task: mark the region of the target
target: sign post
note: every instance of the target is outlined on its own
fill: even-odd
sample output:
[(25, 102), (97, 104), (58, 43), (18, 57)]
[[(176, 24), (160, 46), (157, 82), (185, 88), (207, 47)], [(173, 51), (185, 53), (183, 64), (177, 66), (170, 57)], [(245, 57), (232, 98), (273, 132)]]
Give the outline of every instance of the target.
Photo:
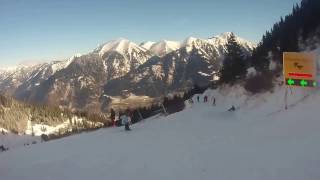
[(316, 87), (318, 86), (316, 78), (316, 58), (314, 54), (310, 53), (285, 52), (283, 54), (283, 70), (285, 82), (286, 85), (290, 87)]

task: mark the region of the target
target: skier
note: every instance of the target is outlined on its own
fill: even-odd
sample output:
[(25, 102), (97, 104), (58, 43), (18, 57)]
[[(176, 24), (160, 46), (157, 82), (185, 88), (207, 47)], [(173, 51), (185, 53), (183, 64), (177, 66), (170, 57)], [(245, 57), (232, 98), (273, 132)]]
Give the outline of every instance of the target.
[(188, 102), (191, 108), (193, 106), (194, 102), (192, 98), (188, 99)]
[(216, 105), (216, 100), (214, 96), (212, 96), (213, 107), (214, 106)]
[(6, 146), (2, 145), (0, 147), (0, 152), (8, 151), (9, 149), (10, 148), (6, 148), (4, 147)]
[(132, 124), (133, 111), (131, 109), (127, 109), (127, 113), (129, 124)]
[(115, 117), (115, 126), (121, 126), (121, 125), (122, 121), (121, 123), (120, 113), (120, 109), (116, 112)]
[(204, 102), (206, 103), (208, 100), (208, 96), (206, 94), (204, 97)]
[(5, 148), (2, 144), (0, 147), (0, 151), (3, 152), (5, 151)]
[(126, 113), (120, 116), (121, 121), (122, 119), (122, 123), (125, 127), (125, 130), (128, 131), (130, 131), (131, 130), (129, 126), (130, 126), (130, 123), (128, 115), (128, 110)]
[(111, 108), (110, 113), (110, 118), (113, 124), (113, 126), (116, 126), (115, 115), (116, 115), (114, 110)]
[(197, 96), (197, 101), (200, 102), (200, 96)]
[(233, 104), (232, 107), (227, 111), (231, 112), (236, 110)]

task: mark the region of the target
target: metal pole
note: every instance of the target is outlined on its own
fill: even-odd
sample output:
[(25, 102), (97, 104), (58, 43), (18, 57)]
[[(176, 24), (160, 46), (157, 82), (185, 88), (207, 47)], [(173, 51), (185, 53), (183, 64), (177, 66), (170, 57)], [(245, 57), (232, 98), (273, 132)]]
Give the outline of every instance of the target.
[(285, 105), (285, 110), (287, 110), (287, 101), (288, 91), (288, 87), (286, 87), (285, 90), (285, 99), (284, 97)]

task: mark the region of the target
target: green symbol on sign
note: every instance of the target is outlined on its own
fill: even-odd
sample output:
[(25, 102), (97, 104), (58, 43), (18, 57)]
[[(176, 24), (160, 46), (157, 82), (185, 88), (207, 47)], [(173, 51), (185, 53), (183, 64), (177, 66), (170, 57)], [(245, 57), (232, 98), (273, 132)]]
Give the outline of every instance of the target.
[(315, 80), (313, 83), (314, 88), (315, 87), (317, 87), (317, 82)]
[(293, 79), (289, 79), (287, 82), (289, 86), (290, 84), (290, 86), (295, 84), (295, 81)]
[(304, 87), (308, 85), (308, 82), (304, 80), (301, 80), (300, 83), (301, 86)]

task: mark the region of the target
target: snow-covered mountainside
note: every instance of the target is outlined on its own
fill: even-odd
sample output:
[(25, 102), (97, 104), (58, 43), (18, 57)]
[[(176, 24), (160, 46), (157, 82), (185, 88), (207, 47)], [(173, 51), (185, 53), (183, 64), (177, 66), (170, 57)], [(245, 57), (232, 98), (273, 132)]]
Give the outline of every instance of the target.
[(155, 55), (160, 56), (160, 57), (165, 55), (180, 48), (180, 42), (164, 40), (158, 42), (153, 44), (148, 50), (149, 50)]
[(147, 42), (143, 42), (139, 45), (142, 47), (147, 50), (150, 50), (151, 46), (157, 42), (149, 41), (145, 41)]
[[(225, 49), (227, 42), (228, 38), (230, 37), (232, 33), (230, 32), (226, 32), (208, 39), (208, 42), (212, 44), (218, 49), (219, 49), (219, 53), (222, 54), (224, 53), (226, 49)], [(252, 51), (256, 46), (257, 45), (253, 43), (240, 37), (236, 36), (236, 40), (238, 44), (242, 47), (244, 51), (248, 53), (252, 52)]]
[(98, 112), (102, 111), (103, 107), (100, 101), (102, 94), (102, 88), (105, 83), (113, 79), (120, 78), (122, 77), (130, 71), (135, 69), (140, 65), (146, 62), (151, 56), (148, 51), (130, 41), (121, 38), (121, 39), (108, 42), (98, 47), (91, 53), (74, 58), (74, 60), (67, 67), (50, 77), (50, 79), (36, 88), (27, 95), (26, 96), (28, 101), (34, 102), (38, 102), (52, 105), (56, 105), (73, 110), (84, 110), (94, 112)]
[[(0, 170), (1, 178), (7, 180), (24, 179), (28, 180), (44, 177), (48, 179), (120, 179), (137, 179), (141, 180), (158, 179), (183, 179), (187, 180), (202, 179), (237, 180), (283, 180), (320, 179), (319, 165), (320, 137), (318, 112), (320, 99), (319, 89), (315, 90), (294, 88), (288, 97), (288, 110), (284, 110), (284, 95), (285, 88), (276, 87), (273, 93), (266, 93), (253, 96), (248, 94), (240, 87), (225, 87), (221, 89), (207, 91), (200, 97), (202, 101), (204, 95), (216, 97), (216, 106), (212, 106), (211, 102), (205, 103), (196, 101), (196, 96), (194, 99), (195, 103), (183, 111), (166, 117), (153, 117), (133, 126), (131, 132), (124, 132), (123, 127), (117, 128), (103, 129), (95, 132), (78, 135), (47, 143), (39, 143), (29, 147), (16, 149), (0, 154)], [(235, 105), (237, 109), (235, 112), (226, 112), (231, 105)]]
[(23, 93), (24, 91), (28, 91), (39, 85), (57, 72), (67, 67), (71, 59), (68, 61), (53, 61), (49, 63), (44, 63), (32, 65), (28, 66), (22, 65), (12, 68), (7, 69), (0, 71), (0, 94), (6, 94), (11, 95)]
[[(226, 39), (230, 34), (226, 33), (219, 36), (207, 40), (194, 38), (188, 38), (182, 43), (172, 41), (148, 42), (144, 43), (140, 46), (126, 39), (122, 38), (105, 43), (99, 46), (90, 53), (82, 55), (76, 55), (67, 60), (58, 62), (46, 63), (4, 71), (0, 71), (0, 94), (12, 95), (17, 98), (28, 102), (45, 104), (63, 107), (74, 110), (80, 110), (101, 111), (108, 108), (108, 103), (101, 98), (105, 95), (120, 95), (123, 90), (129, 90), (129, 93), (140, 95), (145, 95), (158, 96), (164, 92), (173, 91), (186, 88), (196, 82), (199, 84), (205, 84), (212, 80), (215, 75), (216, 71), (220, 69), (225, 51)], [(251, 53), (253, 44), (237, 37), (238, 42), (242, 45), (245, 54)], [(155, 86), (159, 88), (159, 93), (154, 93), (150, 87), (150, 77), (155, 82)]]
[(151, 56), (147, 50), (130, 41), (126, 39), (121, 38), (116, 40), (108, 42), (95, 49), (94, 52), (99, 54), (103, 61), (103, 64), (108, 75), (109, 79), (119, 78), (127, 73), (132, 69), (136, 68), (140, 65), (146, 62)]
[[(12, 134), (12, 133), (21, 135), (23, 134), (37, 136), (41, 136), (42, 134), (49, 135), (53, 135), (60, 136), (66, 133), (72, 132), (74, 128), (81, 129), (87, 129), (104, 126), (102, 123), (97, 121), (97, 118), (93, 119), (87, 115), (82, 115), (74, 114), (69, 111), (64, 111), (57, 108), (52, 107), (40, 106), (35, 106), (14, 100), (13, 98), (7, 97), (0, 95), (0, 135)], [(108, 121), (105, 119), (104, 123)], [(0, 144), (1, 147), (1, 141)]]

